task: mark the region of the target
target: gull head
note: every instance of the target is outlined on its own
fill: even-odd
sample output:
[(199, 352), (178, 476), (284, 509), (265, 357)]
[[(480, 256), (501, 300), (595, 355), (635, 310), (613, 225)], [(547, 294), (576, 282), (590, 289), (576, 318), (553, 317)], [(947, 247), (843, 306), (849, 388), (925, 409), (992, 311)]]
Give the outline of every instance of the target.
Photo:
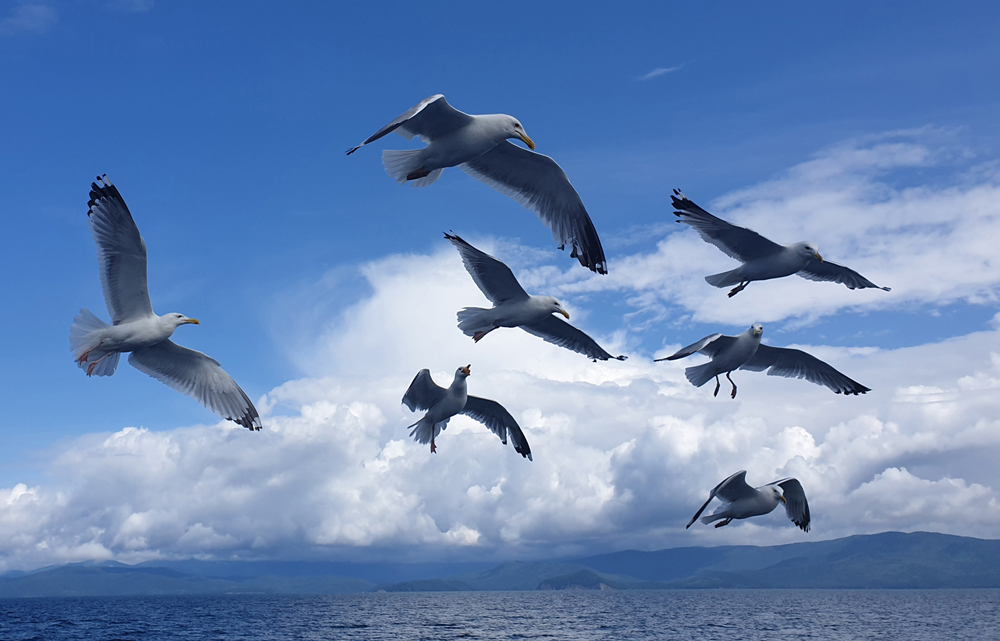
[(751, 326), (750, 330), (752, 335), (752, 336), (758, 338), (762, 336), (763, 332), (763, 327), (760, 323), (756, 323)]
[(161, 317), (170, 327), (175, 328), (185, 324), (200, 324), (199, 320), (187, 317), (185, 315), (178, 313), (171, 313)]
[(504, 129), (507, 138), (518, 138), (528, 146), (530, 150), (535, 150), (535, 144), (532, 140), (526, 133), (522, 125), (517, 119), (510, 116), (505, 116)]
[(811, 243), (806, 242), (800, 244), (800, 251), (803, 253), (804, 257), (814, 258), (820, 262), (823, 262), (823, 259), (819, 252), (817, 247)]
[(458, 368), (456, 372), (456, 377), (467, 378), (471, 373), (471, 364)]
[(559, 301), (552, 297), (545, 297), (545, 301), (550, 313), (557, 313), (562, 315), (568, 320), (570, 317), (569, 313), (564, 309)]
[(769, 488), (771, 489), (774, 499), (779, 502), (788, 504), (785, 498), (784, 498), (782, 490), (776, 485), (770, 485)]

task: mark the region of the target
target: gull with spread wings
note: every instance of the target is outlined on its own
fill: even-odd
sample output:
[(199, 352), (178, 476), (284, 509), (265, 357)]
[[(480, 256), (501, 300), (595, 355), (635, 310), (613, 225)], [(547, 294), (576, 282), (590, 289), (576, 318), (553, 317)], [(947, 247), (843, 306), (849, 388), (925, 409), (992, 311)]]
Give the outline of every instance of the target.
[(753, 488), (745, 482), (746, 470), (731, 475), (712, 490), (708, 499), (699, 509), (687, 524), (686, 529), (694, 523), (715, 497), (724, 503), (712, 514), (701, 518), (702, 523), (707, 524), (717, 521), (715, 528), (727, 525), (733, 520), (768, 514), (780, 503), (785, 503), (787, 517), (805, 532), (809, 531), (811, 518), (805, 493), (800, 482), (794, 478), (788, 478), (776, 481), (759, 488)]
[[(428, 146), (418, 150), (384, 150), (382, 156), (384, 166), (388, 174), (400, 183), (410, 182), (418, 188), (436, 182), (445, 168), (457, 166), (468, 174), (510, 197), (539, 216), (552, 231), (554, 239), (560, 247), (571, 246), (571, 256), (577, 258), (582, 265), (601, 274), (607, 273), (606, 261), (599, 237), (579, 195), (560, 166), (550, 157), (533, 152), (535, 145), (518, 120), (506, 114), (470, 115), (454, 109), (440, 93), (424, 100), (382, 128), (363, 142), (347, 151), (348, 155), (394, 131), (410, 141), (416, 135)], [(531, 150), (509, 143), (507, 139), (518, 139), (524, 142)]]
[(109, 326), (88, 310), (82, 308), (71, 326), (70, 341), (75, 360), (88, 376), (110, 376), (115, 372), (121, 353), (130, 352), (129, 363), (141, 371), (194, 398), (219, 416), (252, 430), (260, 430), (262, 426), (259, 414), (248, 397), (216, 360), (200, 352), (180, 346), (168, 339), (183, 324), (199, 324), (198, 320), (174, 312), (160, 316), (152, 311), (147, 285), (147, 256), (146, 247), (129, 210), (118, 190), (105, 175), (92, 184), (88, 213), (90, 229), (97, 245), (102, 289), (113, 324)]
[(454, 245), (461, 255), (464, 265), (478, 287), (493, 304), (492, 308), (467, 307), (458, 312), (459, 328), (477, 342), (498, 327), (518, 327), (551, 343), (585, 355), (594, 360), (625, 360), (626, 356), (613, 356), (605, 350), (593, 339), (585, 333), (554, 315), (559, 313), (569, 320), (569, 314), (554, 297), (528, 295), (518, 282), (507, 265), (473, 246), (456, 235), (446, 233), (445, 237)]
[(515, 451), (527, 459), (532, 460), (531, 450), (521, 429), (509, 412), (497, 402), (467, 394), (467, 380), (471, 373), (471, 364), (457, 369), (452, 384), (446, 389), (435, 384), (428, 369), (423, 369), (415, 376), (401, 401), (412, 411), (427, 411), (422, 418), (408, 427), (411, 436), (418, 442), (424, 444), (429, 442), (431, 453), (437, 453), (435, 439), (446, 427), (451, 417), (461, 413), (487, 426), (506, 445), (509, 432)]
[(792, 378), (803, 378), (813, 383), (826, 386), (837, 394), (853, 395), (864, 394), (871, 390), (846, 376), (828, 364), (801, 350), (775, 347), (761, 344), (763, 325), (755, 324), (745, 332), (737, 336), (728, 336), (717, 333), (706, 337), (697, 342), (683, 348), (671, 355), (653, 361), (675, 360), (699, 353), (710, 356), (712, 360), (705, 364), (685, 369), (686, 379), (699, 388), (714, 377), (717, 384), (713, 395), (717, 397), (720, 387), (719, 375), (723, 373), (732, 385), (731, 399), (736, 397), (737, 387), (730, 377), (730, 373), (737, 369), (756, 371), (768, 370), (768, 375)]
[(877, 286), (857, 272), (841, 265), (824, 260), (815, 246), (808, 242), (780, 245), (747, 228), (736, 226), (714, 216), (691, 201), (679, 190), (675, 189), (671, 197), (678, 223), (685, 223), (693, 227), (706, 242), (714, 245), (729, 256), (742, 262), (742, 266), (729, 271), (708, 276), (704, 279), (711, 285), (721, 288), (736, 285), (727, 296), (732, 297), (747, 287), (750, 282), (780, 278), (794, 274), (809, 280), (838, 282), (851, 289), (875, 288), (890, 292), (890, 288)]

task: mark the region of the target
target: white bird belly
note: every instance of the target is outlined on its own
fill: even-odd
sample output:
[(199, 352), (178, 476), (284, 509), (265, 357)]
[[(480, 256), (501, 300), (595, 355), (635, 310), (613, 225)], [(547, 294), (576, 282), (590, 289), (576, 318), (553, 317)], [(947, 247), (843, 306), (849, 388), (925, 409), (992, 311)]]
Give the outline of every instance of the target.
[(100, 346), (103, 351), (129, 352), (153, 345), (169, 338), (172, 334), (173, 330), (165, 330), (159, 322), (159, 318), (154, 316), (149, 318), (109, 327), (102, 331)]

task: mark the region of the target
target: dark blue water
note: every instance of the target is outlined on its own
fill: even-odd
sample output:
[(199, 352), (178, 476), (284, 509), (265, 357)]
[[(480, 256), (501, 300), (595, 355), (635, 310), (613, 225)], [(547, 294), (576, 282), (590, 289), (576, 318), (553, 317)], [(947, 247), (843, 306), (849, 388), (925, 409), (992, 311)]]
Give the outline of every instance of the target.
[(984, 640), (1000, 638), (1000, 590), (860, 591), (711, 590), (705, 591), (406, 593), (316, 596), (272, 596), (268, 595), (54, 598), (0, 600), (0, 638), (4, 641), (129, 640), (190, 639), (194, 640), (457, 639), (544, 639), (577, 640), (605, 639), (740, 640), (802, 639), (859, 640)]

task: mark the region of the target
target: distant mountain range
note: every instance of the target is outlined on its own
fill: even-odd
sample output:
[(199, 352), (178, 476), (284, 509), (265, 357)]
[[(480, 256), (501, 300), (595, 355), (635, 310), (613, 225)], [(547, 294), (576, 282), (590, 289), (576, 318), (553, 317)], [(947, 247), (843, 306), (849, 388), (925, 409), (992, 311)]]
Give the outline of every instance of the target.
[(555, 562), (376, 564), (320, 562), (222, 562), (200, 561), (147, 562), (131, 566), (115, 562), (89, 562), (0, 575), (0, 598), (70, 596), (211, 594), (242, 593), (307, 594), (420, 591), (760, 588), (848, 588), (871, 589), (914, 588), (1000, 588), (1000, 540), (986, 540), (931, 533), (888, 533), (768, 547), (736, 546), (675, 548), (651, 552), (628, 551)]

